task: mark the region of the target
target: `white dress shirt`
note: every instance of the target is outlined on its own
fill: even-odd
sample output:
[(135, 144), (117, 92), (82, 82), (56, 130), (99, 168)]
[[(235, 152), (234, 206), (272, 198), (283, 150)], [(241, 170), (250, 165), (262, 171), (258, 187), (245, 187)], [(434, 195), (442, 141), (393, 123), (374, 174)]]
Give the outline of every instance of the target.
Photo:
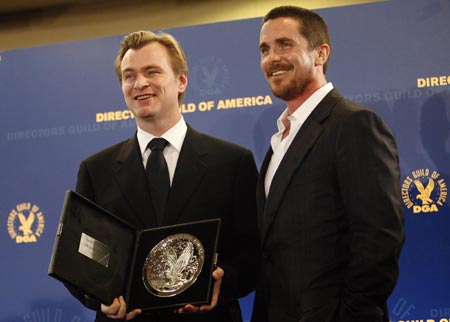
[[(269, 193), (271, 184), (274, 176), (286, 152), (303, 124), (315, 108), (322, 100), (333, 88), (332, 83), (327, 83), (315, 92), (301, 105), (290, 115), (288, 115), (287, 107), (277, 120), (277, 124), (278, 132), (271, 137), (271, 147), (273, 152), (265, 177), (265, 193), (267, 198)], [(288, 135), (283, 140), (282, 135), (286, 128), (282, 121), (290, 123), (290, 130)]]
[[(164, 133), (161, 137), (165, 139), (170, 143), (164, 148), (163, 154), (167, 163), (170, 181), (170, 186), (172, 183), (177, 163), (179, 156), (187, 131), (187, 126), (182, 116), (181, 119), (170, 129)], [(145, 168), (149, 156), (152, 151), (146, 147), (151, 140), (156, 137), (149, 133), (144, 131), (138, 127), (137, 132), (137, 137), (139, 144), (144, 168)]]

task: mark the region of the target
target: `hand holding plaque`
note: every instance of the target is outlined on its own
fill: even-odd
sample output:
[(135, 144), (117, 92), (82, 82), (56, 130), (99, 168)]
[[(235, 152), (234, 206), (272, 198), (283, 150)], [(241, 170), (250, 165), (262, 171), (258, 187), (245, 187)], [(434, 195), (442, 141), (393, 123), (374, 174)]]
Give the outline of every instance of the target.
[(101, 312), (105, 314), (107, 318), (112, 319), (129, 321), (134, 319), (138, 315), (142, 313), (142, 310), (138, 309), (134, 309), (132, 312), (127, 312), (127, 307), (123, 296), (118, 297), (120, 298), (115, 298), (112, 304), (108, 306), (104, 304), (101, 304)]
[(182, 308), (178, 309), (177, 313), (184, 314), (188, 314), (202, 312), (210, 311), (214, 309), (217, 305), (223, 276), (224, 276), (224, 271), (219, 266), (213, 271), (212, 276), (214, 281), (214, 285), (212, 297), (211, 302), (207, 306), (206, 304), (199, 307), (191, 304), (188, 304)]

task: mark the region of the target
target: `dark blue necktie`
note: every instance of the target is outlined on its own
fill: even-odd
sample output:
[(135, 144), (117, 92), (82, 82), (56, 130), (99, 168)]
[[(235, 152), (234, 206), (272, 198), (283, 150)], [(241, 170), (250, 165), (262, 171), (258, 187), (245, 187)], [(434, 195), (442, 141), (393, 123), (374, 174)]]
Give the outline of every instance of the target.
[(170, 188), (170, 182), (167, 164), (163, 155), (163, 151), (168, 142), (162, 138), (154, 138), (149, 143), (147, 147), (152, 150), (151, 152), (146, 165), (146, 171), (149, 183), (150, 191), (158, 225), (162, 224), (165, 206)]

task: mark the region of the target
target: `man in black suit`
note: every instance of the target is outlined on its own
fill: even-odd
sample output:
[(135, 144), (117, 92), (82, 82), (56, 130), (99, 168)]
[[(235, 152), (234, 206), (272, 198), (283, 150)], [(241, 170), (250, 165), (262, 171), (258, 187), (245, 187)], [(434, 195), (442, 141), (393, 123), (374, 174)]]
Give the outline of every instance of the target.
[[(175, 312), (156, 312), (147, 316), (138, 309), (128, 312), (123, 297), (116, 298), (113, 303), (100, 303), (72, 288), (68, 288), (84, 305), (97, 311), (96, 321), (108, 321), (118, 319), (152, 322), (165, 321), (223, 321), (238, 322), (242, 321), (238, 298), (254, 290), (255, 281), (253, 269), (257, 264), (258, 245), (257, 240), (255, 195), (257, 175), (257, 169), (251, 152), (237, 145), (197, 132), (186, 124), (180, 112), (180, 108), (188, 82), (188, 69), (184, 52), (175, 39), (170, 35), (142, 31), (129, 34), (122, 42), (115, 65), (126, 103), (136, 120), (137, 132), (135, 136), (92, 155), (82, 162), (79, 170), (76, 190), (80, 193), (139, 229), (144, 229), (221, 217), (221, 235), (218, 248), (219, 257), (218, 268), (212, 273), (215, 281), (212, 304), (201, 306), (187, 305)], [(168, 142), (163, 151), (164, 161), (167, 165), (170, 188), (166, 201), (162, 206), (162, 218), (158, 220), (154, 203), (160, 201), (151, 190), (146, 174), (147, 160), (152, 153), (147, 146), (153, 138), (163, 138)]]
[(271, 137), (270, 147), (262, 166), (257, 187), (258, 228), (262, 250), (261, 274), (257, 285), (252, 322), (370, 322), (389, 321), (386, 302), (394, 287), (399, 273), (398, 260), (404, 239), (403, 222), (399, 177), (398, 153), (393, 135), (384, 122), (373, 112), (342, 97), (325, 78), (327, 64), (331, 49), (326, 22), (314, 12), (296, 7), (285, 6), (272, 9), (264, 18), (260, 34), (261, 68), (275, 96), (284, 100), (287, 107), (278, 120), (278, 132)]

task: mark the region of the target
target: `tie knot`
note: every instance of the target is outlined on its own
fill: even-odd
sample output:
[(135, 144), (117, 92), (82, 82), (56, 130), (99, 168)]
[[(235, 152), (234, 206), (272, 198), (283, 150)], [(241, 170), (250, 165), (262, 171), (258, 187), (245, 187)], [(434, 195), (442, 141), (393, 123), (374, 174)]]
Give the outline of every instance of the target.
[(168, 143), (164, 138), (153, 138), (148, 144), (148, 148), (149, 148), (153, 151), (163, 151), (165, 147)]

